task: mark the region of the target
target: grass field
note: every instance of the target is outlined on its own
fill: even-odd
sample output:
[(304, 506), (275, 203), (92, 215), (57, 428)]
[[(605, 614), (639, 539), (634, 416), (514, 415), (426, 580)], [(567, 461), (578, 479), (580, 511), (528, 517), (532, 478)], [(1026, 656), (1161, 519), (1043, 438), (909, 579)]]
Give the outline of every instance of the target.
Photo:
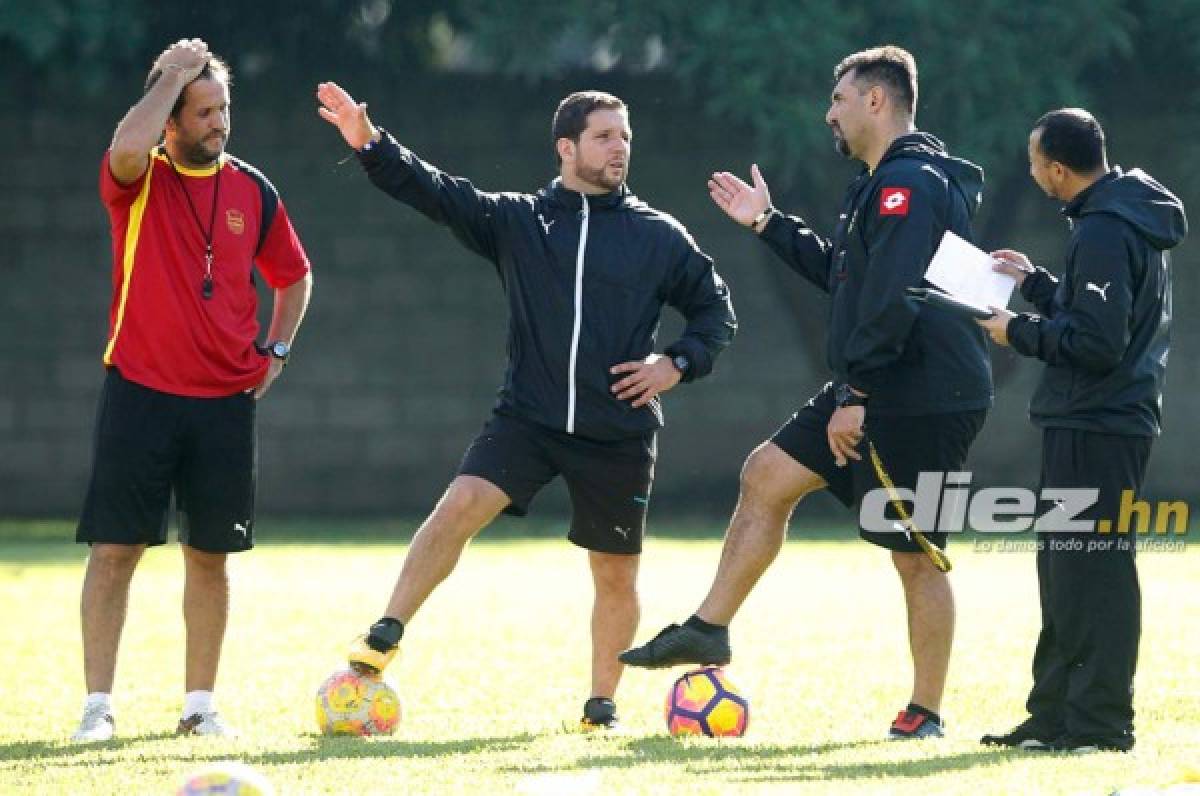
[[(234, 758), (265, 772), (280, 793), (788, 793), (1107, 794), (1122, 786), (1171, 782), (1200, 760), (1200, 590), (1195, 588), (1200, 552), (1152, 553), (1140, 557), (1145, 617), (1137, 696), (1139, 746), (1132, 755), (1036, 755), (988, 750), (975, 743), (982, 732), (1006, 729), (1021, 717), (1037, 620), (1032, 554), (973, 552), (970, 540), (951, 547), (960, 623), (946, 702), (947, 739), (904, 745), (879, 740), (906, 699), (910, 675), (900, 588), (885, 556), (855, 541), (790, 542), (733, 627), (735, 662), (728, 671), (753, 704), (749, 735), (737, 741), (672, 740), (663, 731), (662, 704), (672, 673), (629, 671), (618, 698), (628, 734), (602, 738), (565, 734), (560, 725), (576, 721), (587, 687), (589, 584), (582, 553), (563, 541), (479, 541), (409, 629), (401, 659), (391, 673), (403, 699), (404, 717), (397, 735), (379, 740), (328, 739), (315, 734), (313, 689), (340, 662), (347, 640), (380, 613), (405, 546), (368, 540), (269, 542), (235, 561), (234, 605), (218, 689), (219, 705), (245, 736), (236, 742), (171, 736), (182, 698), (181, 561), (174, 545), (150, 551), (135, 578), (115, 695), (119, 740), (89, 748), (68, 744), (83, 698), (77, 608), (84, 552), (68, 542), (69, 527), (0, 524), (0, 612), (6, 630), (0, 660), (0, 793), (171, 793), (187, 772), (206, 762)], [(651, 539), (642, 565), (643, 637), (689, 614), (709, 581), (719, 549), (715, 540)], [(325, 540), (356, 531), (329, 526)]]

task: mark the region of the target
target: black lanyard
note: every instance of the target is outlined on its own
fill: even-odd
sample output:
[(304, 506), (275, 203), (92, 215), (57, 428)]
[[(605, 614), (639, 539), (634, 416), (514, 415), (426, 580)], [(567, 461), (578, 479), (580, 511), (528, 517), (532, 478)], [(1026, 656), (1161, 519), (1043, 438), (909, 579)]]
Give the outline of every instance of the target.
[(212, 266), (213, 258), (213, 235), (215, 227), (215, 217), (218, 201), (219, 184), (222, 165), (218, 159), (210, 217), (210, 222), (206, 232), (187, 189), (178, 170), (169, 154), (164, 147), (163, 152), (172, 170), (187, 201), (188, 206), (205, 242), (205, 271), (203, 279), (201, 295), (203, 299), (207, 300), (211, 299), (213, 292)]

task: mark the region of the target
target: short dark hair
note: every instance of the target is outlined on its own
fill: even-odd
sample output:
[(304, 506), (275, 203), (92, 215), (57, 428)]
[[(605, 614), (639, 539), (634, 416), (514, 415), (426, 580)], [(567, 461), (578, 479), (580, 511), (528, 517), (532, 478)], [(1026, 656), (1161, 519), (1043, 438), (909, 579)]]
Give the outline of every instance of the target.
[(610, 110), (627, 110), (627, 106), (620, 98), (605, 92), (590, 90), (571, 93), (561, 101), (554, 115), (552, 123), (552, 142), (556, 142), (561, 138), (568, 138), (578, 143), (581, 133), (586, 129), (588, 115), (597, 109)]
[(1105, 135), (1099, 123), (1090, 112), (1080, 108), (1063, 108), (1045, 113), (1034, 125), (1034, 130), (1039, 131), (1038, 148), (1045, 157), (1061, 164), (1077, 174), (1085, 175), (1093, 173), (1102, 168), (1106, 162)]
[[(227, 86), (232, 85), (232, 72), (227, 63), (220, 57), (211, 55), (203, 68), (194, 80), (205, 79), (213, 79), (223, 83)], [(162, 76), (163, 71), (156, 63), (147, 76), (144, 86), (144, 94), (148, 93)], [(176, 101), (171, 111), (171, 117), (176, 119), (183, 106), (186, 89), (186, 85)]]
[(835, 84), (853, 69), (855, 82), (866, 82), (883, 85), (892, 97), (911, 115), (915, 114), (918, 91), (918, 73), (915, 59), (906, 49), (893, 45), (885, 45), (854, 53), (846, 57), (835, 67), (834, 75)]

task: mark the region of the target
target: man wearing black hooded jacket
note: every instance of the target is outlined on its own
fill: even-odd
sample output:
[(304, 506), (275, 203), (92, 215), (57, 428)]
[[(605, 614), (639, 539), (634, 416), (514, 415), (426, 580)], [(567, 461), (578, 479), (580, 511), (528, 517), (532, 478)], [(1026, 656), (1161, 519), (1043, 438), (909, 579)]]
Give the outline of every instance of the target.
[[(986, 337), (971, 321), (911, 301), (904, 290), (922, 285), (924, 273), (945, 231), (971, 240), (971, 218), (981, 199), (982, 170), (967, 161), (951, 157), (938, 139), (914, 129), (918, 74), (911, 54), (891, 45), (853, 54), (838, 64), (827, 119), (840, 152), (863, 162), (865, 167), (848, 188), (832, 239), (819, 235), (800, 218), (782, 215), (771, 207), (768, 187), (755, 165), (750, 185), (726, 171), (715, 174), (709, 184), (711, 199), (735, 221), (753, 229), (786, 264), (831, 296), (827, 360), (835, 378), (747, 459), (742, 474), (741, 492), (711, 589), (696, 613), (682, 625), (672, 625), (644, 646), (626, 651), (620, 659), (633, 666), (660, 667), (683, 663), (727, 663), (731, 657), (727, 625), (782, 546), (792, 509), (806, 495), (826, 487), (849, 508), (868, 492), (884, 488), (868, 440), (894, 486), (913, 489), (921, 472), (960, 471), (993, 397)], [(913, 674), (910, 702), (894, 721), (887, 736), (896, 740), (942, 736), (940, 709), (953, 636), (954, 602), (948, 579), (904, 530), (886, 532), (860, 524), (862, 538), (889, 551), (905, 593)], [(925, 529), (930, 542), (944, 548), (946, 535)], [(900, 519), (889, 505), (888, 521)]]
[[(626, 185), (632, 138), (626, 106), (617, 97), (599, 92), (577, 92), (562, 100), (551, 127), (561, 175), (538, 194), (488, 193), (423, 161), (369, 121), (365, 107), (334, 83), (318, 86), (319, 111), (355, 150), (369, 178), (380, 189), (452, 231), (460, 242), (495, 265), (509, 303), (508, 370), (492, 416), (464, 456), (458, 475), (414, 537), (384, 616), (349, 651), (352, 666), (380, 672), (395, 656), (404, 627), (436, 586), (452, 571), (466, 543), (502, 511), (523, 516), (537, 492), (558, 474), (564, 476), (574, 509), (568, 539), (588, 551), (595, 591), (592, 619), (592, 683), (581, 724), (584, 730), (616, 725), (615, 692), (622, 670), (616, 654), (632, 641), (638, 619), (636, 577), (656, 454), (655, 432), (663, 423), (658, 395), (678, 384), (706, 376), (735, 333), (736, 324), (728, 291), (711, 262), (676, 220), (635, 198)], [(687, 319), (683, 335), (660, 355), (653, 352), (663, 304), (669, 304)]]
[(1061, 280), (1013, 250), (996, 251), (996, 270), (1012, 275), (1039, 314), (1017, 314), (994, 308), (993, 318), (980, 322), (996, 342), (1047, 364), (1030, 405), (1030, 415), (1043, 434), (1041, 487), (1096, 489), (1096, 503), (1073, 522), (1095, 523), (1095, 531), (1066, 531), (1065, 518), (1051, 510), (1041, 521), (1037, 559), (1042, 625), (1033, 663), (1034, 684), (1026, 703), (1030, 717), (1007, 734), (984, 736), (983, 743), (1029, 749), (1128, 750), (1134, 746), (1132, 693), (1140, 633), (1140, 592), (1135, 561), (1135, 540), (1117, 525), (1122, 502), (1132, 500), (1142, 485), (1153, 438), (1160, 433), (1162, 389), (1168, 353), (1171, 312), (1170, 251), (1185, 238), (1187, 225), (1182, 203), (1152, 177), (1138, 169), (1127, 172), (1107, 165), (1103, 131), (1091, 114), (1078, 108), (1049, 112), (1036, 123), (1029, 140), (1030, 175), (1046, 194), (1067, 203), (1063, 210), (1072, 228)]

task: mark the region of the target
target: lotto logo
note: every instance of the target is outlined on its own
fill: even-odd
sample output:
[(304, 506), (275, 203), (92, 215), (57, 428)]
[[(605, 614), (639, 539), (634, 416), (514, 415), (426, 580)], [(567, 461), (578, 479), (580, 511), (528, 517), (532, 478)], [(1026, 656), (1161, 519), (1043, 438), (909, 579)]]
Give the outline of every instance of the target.
[(880, 194), (880, 215), (885, 216), (889, 215), (906, 216), (909, 208), (911, 189), (896, 187), (883, 188)]

